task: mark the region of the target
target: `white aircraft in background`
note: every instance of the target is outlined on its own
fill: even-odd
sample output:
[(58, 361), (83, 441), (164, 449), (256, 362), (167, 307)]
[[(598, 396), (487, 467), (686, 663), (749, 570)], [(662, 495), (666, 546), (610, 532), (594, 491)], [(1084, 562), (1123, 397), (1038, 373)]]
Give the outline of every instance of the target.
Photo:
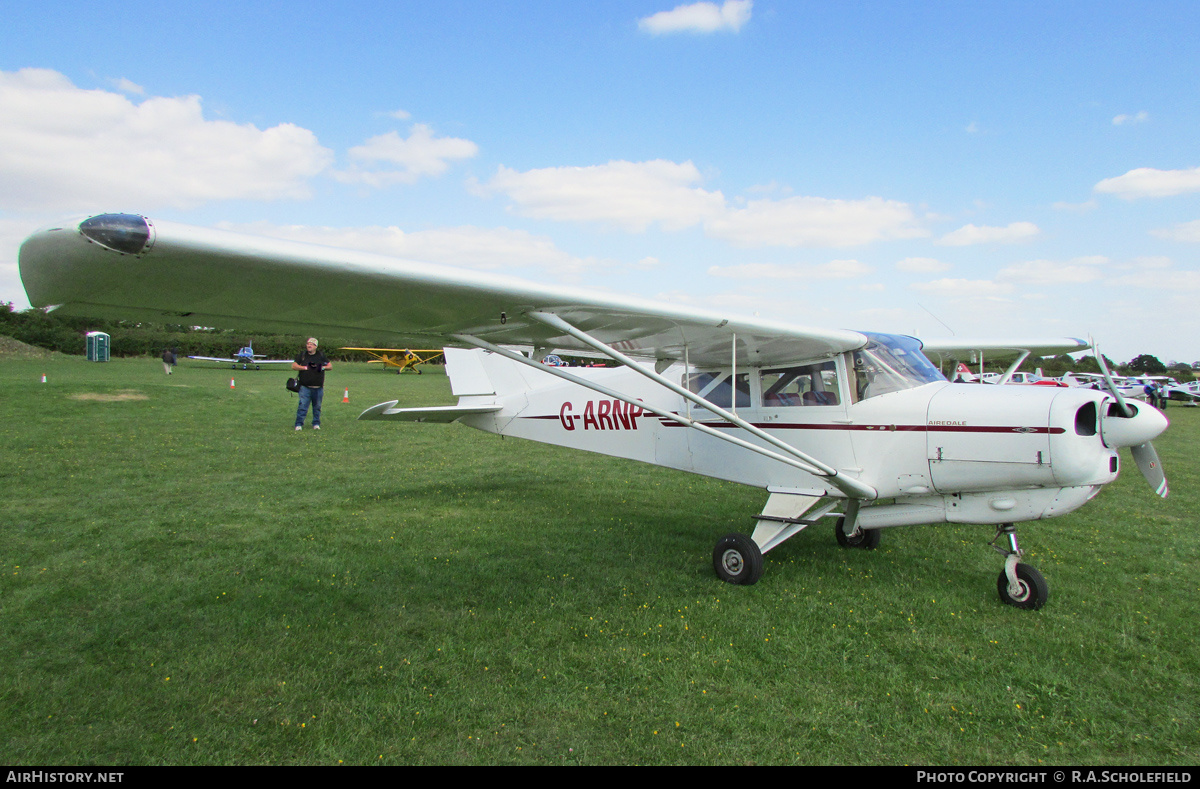
[(1173, 386), (1168, 386), (1166, 390), (1169, 399), (1181, 401), (1189, 405), (1196, 405), (1200, 400), (1200, 381), (1194, 381), (1184, 384), (1177, 384)]
[[(163, 222), (129, 214), (105, 214), (38, 231), (22, 245), (20, 271), (30, 302), (69, 314), (300, 333), (327, 331), (400, 346), (442, 343), (456, 406), (402, 409), (395, 400), (366, 409), (360, 419), (459, 422), (482, 430), (622, 457), (764, 488), (769, 496), (751, 535), (731, 532), (716, 543), (712, 561), (718, 577), (735, 584), (753, 584), (763, 573), (763, 555), (810, 526), (829, 518), (841, 545), (875, 548), (883, 528), (934, 523), (982, 524), (996, 527), (993, 545), (1006, 557), (996, 585), (1002, 602), (1033, 610), (1045, 604), (1049, 590), (1040, 572), (1022, 562), (1014, 523), (1060, 516), (1081, 507), (1119, 474), (1118, 447), (1129, 447), (1151, 486), (1163, 497), (1168, 488), (1150, 441), (1168, 427), (1163, 413), (1143, 404), (1130, 404), (1118, 393), (1075, 388), (951, 384), (926, 357), (918, 340), (899, 335), (810, 328), (531, 282), (496, 275)], [(929, 342), (926, 349), (1019, 349), (1027, 355), (1081, 351), (1089, 344), (1071, 339), (1040, 342)], [(540, 363), (552, 349), (601, 354), (619, 365), (612, 368), (561, 368)], [(533, 346), (529, 356), (512, 350), (513, 346)]]
[[(1004, 383), (1010, 385), (1024, 385), (1057, 386), (1064, 387), (1070, 385), (1057, 379), (1045, 377), (1036, 373), (1016, 371), (1008, 375), (1008, 379)], [(1006, 376), (999, 373), (989, 373), (982, 376), (982, 383), (997, 384)]]
[[(1125, 399), (1136, 400), (1146, 400), (1146, 395), (1143, 383), (1134, 379), (1118, 376), (1113, 376), (1109, 373), (1077, 373), (1066, 373), (1063, 378), (1071, 385), (1076, 386), (1089, 387), (1095, 389), (1111, 390), (1116, 389)], [(1067, 380), (1066, 375), (1070, 375), (1071, 379)]]

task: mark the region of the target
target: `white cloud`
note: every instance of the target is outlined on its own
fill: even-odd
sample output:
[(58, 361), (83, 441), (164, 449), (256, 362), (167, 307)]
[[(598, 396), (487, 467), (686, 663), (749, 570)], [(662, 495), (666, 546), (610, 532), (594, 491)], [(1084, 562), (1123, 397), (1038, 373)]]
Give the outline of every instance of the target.
[(753, 5), (752, 0), (726, 0), (721, 7), (710, 1), (678, 6), (672, 10), (660, 12), (639, 20), (639, 28), (646, 32), (656, 35), (685, 32), (690, 33), (706, 34), (727, 30), (736, 33), (750, 20)]
[(745, 247), (849, 247), (881, 240), (927, 236), (927, 231), (917, 225), (912, 209), (905, 203), (873, 197), (858, 200), (794, 197), (750, 201), (740, 208), (730, 208), (722, 192), (702, 189), (702, 176), (693, 162), (678, 163), (658, 160), (643, 162), (614, 161), (598, 166), (546, 168), (520, 172), (501, 166), (489, 182), (472, 187), (480, 195), (504, 194), (513, 201), (513, 211), (523, 216), (560, 221), (600, 222), (639, 232), (656, 223), (666, 231), (680, 230), (703, 223), (706, 235)]
[[(478, 154), (478, 146), (469, 140), (457, 138), (435, 137), (431, 128), (424, 124), (414, 124), (408, 138), (401, 138), (398, 132), (394, 131), (368, 139), (365, 144), (351, 148), (347, 154), (356, 164), (349, 169), (332, 173), (337, 180), (347, 183), (362, 183), (377, 187), (398, 183), (414, 183), (422, 177), (439, 175), (447, 170), (451, 161), (471, 158)], [(396, 165), (398, 169), (378, 170), (362, 170), (357, 163), (373, 164), (378, 162)]]
[(1148, 113), (1144, 111), (1140, 111), (1134, 115), (1122, 114), (1115, 116), (1112, 120), (1112, 125), (1118, 125), (1139, 124), (1149, 121)]
[(1200, 220), (1194, 220), (1189, 222), (1178, 224), (1170, 228), (1152, 230), (1151, 234), (1158, 237), (1170, 240), (1196, 243), (1200, 243)]
[(933, 258), (913, 257), (902, 259), (896, 264), (896, 268), (902, 271), (917, 273), (935, 273), (948, 270), (953, 267), (949, 264)]
[[(1184, 292), (1200, 291), (1200, 271), (1192, 270), (1177, 270), (1165, 268), (1144, 269), (1135, 273), (1113, 278), (1104, 283), (1110, 286), (1125, 289), (1137, 288), (1155, 291), (1176, 296)], [(1154, 294), (1148, 307), (1152, 309)]]
[(742, 279), (780, 279), (813, 280), (848, 279), (864, 276), (872, 271), (871, 267), (856, 260), (836, 260), (821, 264), (774, 264), (770, 263), (754, 264), (744, 264), (724, 267), (718, 266), (710, 266), (707, 273), (711, 276)]
[(12, 301), (16, 310), (26, 309), (30, 306), (20, 279), (18, 263), (18, 251), (21, 243), (41, 225), (50, 223), (41, 219), (13, 219), (0, 217), (0, 295), (0, 303)]
[(1174, 265), (1171, 258), (1164, 256), (1140, 256), (1133, 259), (1128, 267), (1136, 270), (1149, 269), (1163, 269), (1168, 268)]
[(727, 211), (706, 221), (705, 230), (709, 236), (747, 247), (777, 246), (796, 247), (849, 247), (887, 239), (921, 237), (927, 232), (916, 226), (913, 212), (907, 204), (875, 197), (858, 200), (847, 200), (797, 196), (776, 201), (770, 200), (751, 201), (743, 208)]
[(1100, 267), (1107, 264), (1108, 260), (1101, 256), (1077, 258), (1065, 262), (1048, 260), (1031, 260), (1002, 269), (997, 275), (997, 280), (1040, 286), (1080, 284), (1099, 280), (1103, 275)]
[(1138, 168), (1116, 177), (1103, 180), (1096, 184), (1093, 191), (1104, 194), (1112, 194), (1125, 199), (1133, 199), (1145, 197), (1164, 197), (1200, 191), (1200, 166), (1191, 169), (1173, 170), (1162, 170), (1151, 168)]
[(997, 282), (990, 280), (974, 280), (947, 278), (924, 283), (915, 283), (910, 286), (912, 289), (938, 296), (957, 299), (995, 298), (1005, 296), (1013, 292), (1013, 286), (1008, 283)]
[(691, 161), (682, 164), (661, 160), (643, 162), (614, 161), (598, 166), (545, 168), (521, 172), (502, 166), (488, 183), (477, 187), (479, 194), (502, 193), (513, 201), (516, 212), (527, 217), (565, 221), (603, 222), (634, 231), (643, 231), (654, 222), (669, 230), (677, 230), (692, 226), (722, 211), (725, 201), (722, 193), (705, 191), (697, 186), (702, 179), (698, 170)]
[(508, 269), (532, 267), (569, 273), (585, 268), (594, 261), (573, 257), (557, 248), (551, 239), (519, 230), (465, 226), (407, 232), (395, 226), (331, 227), (285, 225), (258, 222), (246, 224), (223, 223), (222, 229), (386, 255), (406, 259), (483, 270)]
[(319, 145), (313, 132), (288, 123), (261, 130), (253, 125), (204, 119), (199, 96), (170, 98), (152, 97), (136, 104), (117, 92), (79, 89), (60, 73), (46, 69), (23, 69), (17, 72), (0, 72), (0, 208), (21, 211), (154, 210), (163, 206), (188, 207), (215, 200), (236, 199), (265, 200), (308, 198), (308, 180), (328, 166), (333, 153)]
[(1016, 243), (1028, 240), (1041, 233), (1035, 224), (1028, 222), (1015, 222), (1003, 227), (967, 225), (944, 236), (934, 243), (945, 246), (965, 246), (988, 243)]
[(145, 89), (141, 86), (125, 78), (120, 78), (109, 81), (118, 89), (123, 92), (135, 94), (140, 96), (145, 95)]

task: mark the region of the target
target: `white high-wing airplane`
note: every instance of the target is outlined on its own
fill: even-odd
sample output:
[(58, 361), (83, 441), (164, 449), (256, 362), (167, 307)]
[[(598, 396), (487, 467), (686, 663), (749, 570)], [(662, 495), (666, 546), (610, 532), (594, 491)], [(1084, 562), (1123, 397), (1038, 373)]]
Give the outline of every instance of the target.
[[(842, 546), (876, 547), (883, 528), (932, 523), (986, 524), (997, 528), (992, 545), (1006, 557), (996, 585), (1002, 601), (1025, 609), (1041, 608), (1049, 591), (1039, 571), (1021, 562), (1014, 523), (1063, 515), (1082, 506), (1118, 475), (1118, 447), (1128, 447), (1159, 496), (1168, 490), (1151, 441), (1168, 426), (1162, 412), (1114, 393), (1077, 388), (950, 384), (922, 353), (920, 341), (904, 336), (802, 327), (384, 257), (150, 220), (134, 214), (105, 214), (41, 230), (25, 241), (20, 252), (21, 276), (31, 303), (72, 314), (277, 331), (353, 336), (398, 346), (443, 343), (456, 406), (406, 409), (391, 401), (365, 410), (360, 419), (460, 422), (481, 430), (623, 457), (764, 488), (770, 495), (751, 535), (732, 533), (717, 541), (712, 560), (718, 577), (735, 584), (754, 584), (763, 572), (763, 555), (806, 528), (829, 517)], [(929, 342), (934, 351), (966, 347), (1060, 353), (1088, 348), (1080, 339), (1039, 342)], [(552, 349), (602, 354), (620, 365), (613, 368), (561, 368), (540, 363)], [(534, 347), (529, 356), (510, 349), (513, 345)]]
[(1167, 392), (1169, 399), (1182, 401), (1190, 405), (1194, 405), (1200, 401), (1200, 381), (1195, 381), (1184, 384), (1179, 384), (1167, 387)]

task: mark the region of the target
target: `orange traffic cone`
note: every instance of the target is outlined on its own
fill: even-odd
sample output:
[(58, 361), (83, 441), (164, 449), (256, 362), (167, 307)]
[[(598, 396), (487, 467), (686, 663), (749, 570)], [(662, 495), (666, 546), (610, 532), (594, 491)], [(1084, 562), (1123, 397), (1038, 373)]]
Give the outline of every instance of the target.
[(348, 388), (346, 388), (342, 402), (345, 403), (349, 403), (349, 401)]
[(47, 379), (46, 374), (42, 374), (41, 381), (42, 383), (46, 383), (47, 381)]
[(235, 388), (235, 381), (232, 377), (230, 383), (230, 388), (233, 389)]

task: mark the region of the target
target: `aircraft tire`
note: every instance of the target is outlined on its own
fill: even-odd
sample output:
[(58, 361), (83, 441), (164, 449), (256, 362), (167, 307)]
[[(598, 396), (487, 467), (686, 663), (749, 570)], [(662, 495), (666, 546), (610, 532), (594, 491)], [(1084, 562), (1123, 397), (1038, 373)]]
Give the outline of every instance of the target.
[(739, 533), (730, 533), (717, 542), (713, 552), (713, 565), (718, 577), (728, 583), (740, 585), (752, 585), (760, 579), (764, 569), (763, 556), (756, 543), (749, 536)]
[(839, 546), (846, 548), (860, 548), (871, 550), (877, 548), (880, 543), (881, 535), (880, 530), (862, 530), (858, 536), (852, 538), (843, 532), (844, 518), (838, 518), (835, 530)]
[(1008, 585), (1008, 579), (1004, 571), (1000, 573), (997, 584), (999, 596), (1002, 602), (1024, 610), (1038, 610), (1044, 606), (1048, 598), (1049, 591), (1047, 582), (1038, 570), (1026, 564), (1016, 564), (1016, 571), (1017, 577), (1022, 589), (1021, 595), (1015, 598), (1009, 594)]

